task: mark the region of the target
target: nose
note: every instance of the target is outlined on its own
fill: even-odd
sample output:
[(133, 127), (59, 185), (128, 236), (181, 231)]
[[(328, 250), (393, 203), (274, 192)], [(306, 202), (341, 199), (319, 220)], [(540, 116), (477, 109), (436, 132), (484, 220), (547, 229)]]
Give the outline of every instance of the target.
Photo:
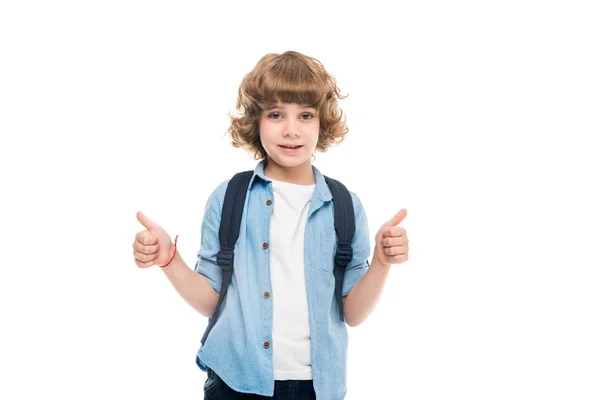
[(283, 134), (284, 136), (288, 136), (293, 135), (298, 136), (299, 132), (297, 132), (298, 126), (296, 121), (292, 118), (285, 120), (285, 122), (283, 128)]

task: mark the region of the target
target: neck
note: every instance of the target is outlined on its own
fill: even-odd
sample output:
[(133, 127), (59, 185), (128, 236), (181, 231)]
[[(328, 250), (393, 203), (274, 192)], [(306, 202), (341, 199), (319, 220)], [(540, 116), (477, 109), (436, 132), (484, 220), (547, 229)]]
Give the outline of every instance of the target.
[(283, 167), (268, 159), (265, 166), (264, 171), (265, 176), (271, 179), (301, 185), (311, 185), (316, 183), (316, 181), (310, 160), (302, 164), (295, 167)]

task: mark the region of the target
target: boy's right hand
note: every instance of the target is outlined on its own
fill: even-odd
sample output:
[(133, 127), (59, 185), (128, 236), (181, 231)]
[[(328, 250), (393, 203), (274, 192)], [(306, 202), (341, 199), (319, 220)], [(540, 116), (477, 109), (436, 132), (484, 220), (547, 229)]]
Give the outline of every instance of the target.
[(139, 210), (136, 214), (138, 221), (148, 229), (140, 231), (136, 234), (133, 246), (133, 251), (135, 262), (140, 268), (144, 268), (156, 265), (162, 266), (168, 263), (173, 253), (173, 245), (169, 234), (161, 227), (150, 220)]

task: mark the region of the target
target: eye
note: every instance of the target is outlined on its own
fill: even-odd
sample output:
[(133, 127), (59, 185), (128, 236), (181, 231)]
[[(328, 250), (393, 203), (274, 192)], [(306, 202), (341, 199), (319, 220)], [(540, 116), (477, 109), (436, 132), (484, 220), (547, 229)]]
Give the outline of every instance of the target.
[(305, 113), (301, 115), (301, 118), (304, 120), (309, 120), (313, 118), (313, 115), (309, 113)]
[(281, 114), (276, 112), (273, 112), (268, 114), (268, 118), (273, 119), (281, 119), (278, 117), (281, 117)]

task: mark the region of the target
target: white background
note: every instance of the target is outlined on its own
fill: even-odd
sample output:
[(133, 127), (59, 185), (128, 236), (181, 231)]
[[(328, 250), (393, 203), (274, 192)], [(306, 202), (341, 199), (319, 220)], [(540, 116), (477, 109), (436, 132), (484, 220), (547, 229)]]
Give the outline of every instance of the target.
[(174, 236), (186, 263), (195, 265), (205, 202), (214, 187), (237, 171), (254, 168), (256, 162), (243, 150), (233, 148), (224, 135), (240, 81), (265, 53), (297, 50), (320, 60), (349, 97), (341, 103), (351, 131), (342, 145), (318, 156), (315, 165), (359, 195), (366, 209), (371, 235), (404, 206), (409, 211), (403, 225), (410, 239), (410, 261), (393, 267), (380, 303), (367, 322), (350, 330), (348, 399), (600, 399), (599, 145), (600, 123), (600, 16), (592, 1), (404, 2), (393, 5), (375, 1), (352, 5), (345, 2), (225, 2), (209, 5), (192, 2), (121, 1), (55, 2), (7, 1), (0, 6), (0, 174), (1, 180), (0, 399), (201, 399), (205, 375), (193, 362), (206, 321), (180, 298), (158, 267), (140, 271), (134, 264), (131, 245), (141, 226), (134, 216), (139, 209)]

